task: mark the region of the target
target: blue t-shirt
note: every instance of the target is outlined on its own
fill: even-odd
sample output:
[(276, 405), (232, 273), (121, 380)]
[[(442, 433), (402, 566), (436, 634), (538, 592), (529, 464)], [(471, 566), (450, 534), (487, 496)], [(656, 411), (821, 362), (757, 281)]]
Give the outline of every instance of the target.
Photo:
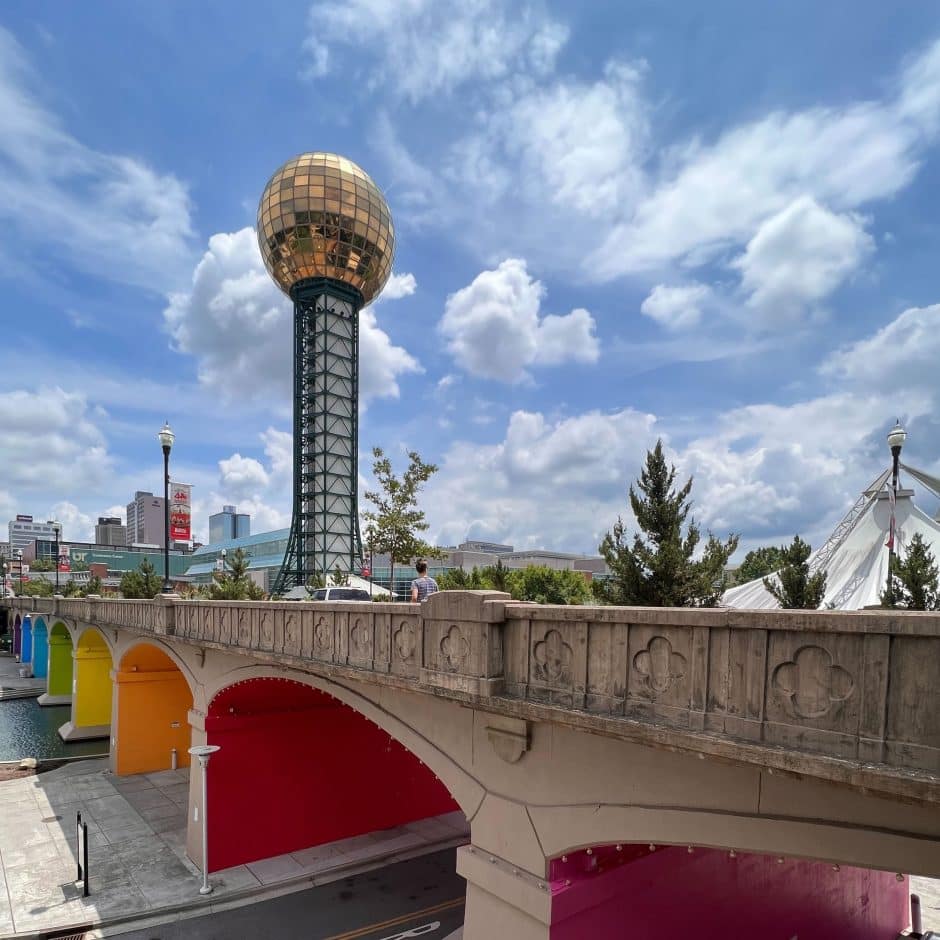
[(417, 601), (420, 602), (430, 595), (439, 591), (436, 580), (426, 575), (412, 581), (412, 590), (417, 589), (418, 594)]

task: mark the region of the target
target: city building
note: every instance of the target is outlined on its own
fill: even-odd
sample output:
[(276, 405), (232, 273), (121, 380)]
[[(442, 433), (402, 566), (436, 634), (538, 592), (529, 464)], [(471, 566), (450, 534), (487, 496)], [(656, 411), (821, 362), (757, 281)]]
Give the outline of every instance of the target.
[(127, 504), (126, 517), (126, 546), (147, 545), (162, 548), (165, 544), (165, 503), (163, 497), (156, 497), (151, 492), (137, 491), (133, 501)]
[(36, 539), (44, 539), (56, 541), (53, 521), (35, 522), (32, 515), (18, 514), (15, 519), (8, 522), (8, 540), (11, 551), (18, 549), (25, 551)]
[(209, 545), (233, 539), (240, 539), (250, 536), (250, 515), (245, 513), (238, 513), (235, 505), (223, 505), (221, 512), (210, 515), (209, 520)]
[(221, 566), (223, 549), (229, 557), (237, 549), (242, 548), (249, 557), (249, 576), (266, 591), (271, 591), (284, 559), (290, 530), (286, 528), (263, 533), (213, 542), (200, 547), (187, 557), (189, 564), (185, 572), (187, 580), (195, 584), (209, 584), (212, 580), (212, 574)]
[(127, 529), (119, 517), (99, 517), (95, 530), (95, 544), (124, 547), (127, 543)]
[(514, 552), (514, 546), (506, 544), (485, 541), (469, 540), (458, 544), (457, 550), (472, 552), (480, 552), (496, 554), (504, 554)]
[[(455, 548), (446, 548), (443, 559), (429, 559), (429, 573), (433, 578), (457, 567), (469, 573), (472, 569), (493, 566), (499, 561), (508, 568), (524, 568), (530, 565), (542, 565), (558, 570), (572, 570), (582, 572), (586, 578), (603, 577), (609, 574), (603, 557), (541, 550), (514, 551), (513, 546), (494, 543), (466, 541)], [(223, 549), (229, 559), (236, 549), (241, 548), (249, 555), (249, 574), (266, 591), (272, 591), (286, 551), (290, 529), (285, 528), (242, 538), (233, 538), (210, 543), (195, 550), (187, 557), (189, 564), (185, 572), (186, 579), (195, 584), (211, 584), (213, 573), (221, 566)], [(390, 583), (393, 575), (391, 561), (387, 555), (376, 553), (370, 558), (367, 554), (363, 560), (363, 574), (383, 589), (393, 589), (399, 597), (406, 597), (416, 573), (411, 565), (395, 564), (394, 569), (394, 586)], [(500, 551), (479, 551), (476, 546), (489, 546)]]

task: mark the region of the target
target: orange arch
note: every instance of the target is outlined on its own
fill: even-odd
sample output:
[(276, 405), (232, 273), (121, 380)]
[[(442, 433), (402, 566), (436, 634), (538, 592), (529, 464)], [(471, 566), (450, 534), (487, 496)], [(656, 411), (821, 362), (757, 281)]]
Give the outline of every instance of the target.
[(133, 647), (124, 654), (115, 676), (117, 731), (115, 738), (115, 772), (120, 775), (156, 772), (171, 769), (174, 748), (178, 767), (188, 766), (191, 731), (188, 721), (188, 713), (193, 704), (193, 695), (187, 680), (175, 662), (164, 652), (152, 644), (142, 643)]

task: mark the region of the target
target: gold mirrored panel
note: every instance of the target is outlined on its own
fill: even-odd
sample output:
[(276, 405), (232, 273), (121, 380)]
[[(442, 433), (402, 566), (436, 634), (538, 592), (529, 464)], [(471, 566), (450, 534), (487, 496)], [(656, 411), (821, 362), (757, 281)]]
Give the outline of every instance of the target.
[(311, 277), (328, 277), (345, 282), (358, 289), (367, 304), (379, 294), (391, 273), (394, 254), (394, 229), (386, 201), (373, 181), (359, 166), (342, 156), (314, 151), (289, 160), (271, 178), (262, 195), (258, 210), (257, 231), (260, 250), (267, 270), (285, 294), (299, 280)]

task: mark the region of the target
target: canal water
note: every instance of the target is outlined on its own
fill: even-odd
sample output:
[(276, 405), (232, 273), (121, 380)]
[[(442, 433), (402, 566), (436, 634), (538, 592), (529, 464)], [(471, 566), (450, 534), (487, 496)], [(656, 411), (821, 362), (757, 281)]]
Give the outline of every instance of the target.
[(63, 742), (56, 730), (69, 720), (71, 709), (69, 705), (40, 707), (34, 698), (0, 701), (0, 761), (12, 761), (27, 757), (44, 758), (76, 757), (106, 755), (108, 750), (107, 739), (67, 743)]

